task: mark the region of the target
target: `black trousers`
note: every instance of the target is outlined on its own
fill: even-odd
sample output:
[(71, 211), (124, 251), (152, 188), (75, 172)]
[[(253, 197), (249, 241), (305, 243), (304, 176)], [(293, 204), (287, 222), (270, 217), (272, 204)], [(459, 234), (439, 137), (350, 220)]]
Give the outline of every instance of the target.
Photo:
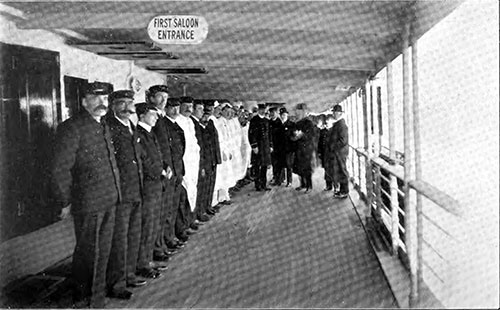
[(137, 269), (149, 269), (149, 264), (153, 259), (153, 253), (155, 242), (155, 237), (161, 233), (162, 192), (162, 180), (145, 180), (144, 184), (142, 212), (142, 227), (139, 252), (137, 263)]
[(162, 227), (155, 244), (155, 249), (160, 251), (166, 249), (167, 245), (173, 242), (175, 235), (176, 220), (179, 208), (181, 191), (183, 188), (181, 183), (182, 181), (182, 177), (173, 176), (170, 180), (164, 180), (165, 190), (162, 197), (163, 203), (163, 215), (161, 221)]
[(112, 244), (116, 206), (110, 206), (108, 210), (94, 213), (73, 214), (76, 244), (73, 256), (72, 267), (72, 279), (75, 285), (75, 298), (79, 299), (90, 298), (90, 307), (97, 308), (102, 308), (105, 306), (106, 284), (106, 273)]
[(255, 168), (255, 187), (257, 190), (264, 189), (267, 185), (267, 165), (256, 165)]
[(347, 168), (347, 155), (343, 155), (339, 154), (336, 153), (334, 157), (332, 158), (334, 159), (332, 163), (333, 165), (334, 178), (333, 179), (334, 182), (340, 186), (339, 191), (342, 193), (348, 193), (349, 191), (348, 181), (349, 179), (349, 174)]
[(141, 202), (123, 202), (118, 205), (116, 209), (115, 224), (113, 235), (111, 252), (108, 264), (107, 275), (107, 286), (109, 290), (118, 289), (124, 289), (127, 283), (127, 279), (135, 276), (138, 255), (139, 251), (141, 235), (142, 214), (141, 211), (142, 207)]
[[(292, 152), (288, 153), (286, 153), (285, 159), (285, 163), (282, 172), (283, 181), (286, 180), (286, 182), (291, 184), (292, 182), (292, 171), (294, 160), (295, 154)], [(286, 175), (286, 179), (285, 177)]]
[(207, 198), (207, 207), (211, 207), (213, 198), (214, 190), (215, 192), (215, 187), (217, 171), (217, 166), (214, 166), (212, 171), (209, 175), (208, 178), (209, 178), (208, 182), (207, 191), (206, 196), (207, 194), (206, 200)]
[(194, 222), (194, 214), (191, 210), (188, 198), (186, 189), (181, 185), (180, 194), (180, 204), (179, 202), (177, 217), (175, 221), (175, 235), (180, 236), (184, 234), (186, 229), (188, 229), (190, 225)]
[(281, 171), (281, 167), (279, 159), (279, 157), (276, 151), (275, 151), (271, 153), (271, 159), (273, 175), (273, 179), (275, 183), (279, 183), (280, 181)]
[(308, 173), (302, 173), (304, 174), (300, 175), (300, 183), (302, 188), (311, 189), (312, 189), (312, 173), (310, 172), (306, 172)]
[[(205, 214), (207, 210), (211, 205), (212, 200), (213, 196), (213, 189), (210, 193), (211, 179), (213, 176), (214, 172), (209, 169), (205, 170), (204, 176), (201, 172), (201, 168), (198, 178), (197, 191), (197, 205), (194, 211), (194, 217), (197, 218), (203, 214)], [(215, 187), (215, 181), (214, 184)]]

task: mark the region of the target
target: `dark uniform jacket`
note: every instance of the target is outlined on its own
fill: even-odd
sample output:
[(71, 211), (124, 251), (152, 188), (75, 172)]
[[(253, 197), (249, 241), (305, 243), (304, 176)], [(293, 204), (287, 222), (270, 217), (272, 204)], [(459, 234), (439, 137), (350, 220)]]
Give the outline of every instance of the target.
[(284, 161), (284, 156), (286, 153), (286, 145), (285, 130), (285, 126), (280, 118), (275, 119), (277, 120), (271, 121), (270, 122), (270, 123), (272, 130), (273, 151), (279, 159), (283, 159)]
[(313, 172), (312, 171), (312, 165), (313, 155), (316, 147), (314, 144), (314, 133), (315, 127), (311, 120), (304, 118), (297, 122), (294, 130), (300, 130), (303, 132), (303, 136), (296, 140), (296, 156), (294, 164), (294, 170), (297, 174), (301, 175)]
[(57, 130), (52, 168), (51, 184), (54, 197), (58, 205), (65, 207), (70, 203), (72, 204), (71, 213), (88, 213), (106, 211), (115, 206), (121, 197), (119, 172), (114, 154), (114, 148), (112, 143), (108, 126), (97, 122), (86, 110), (60, 124)]
[(285, 143), (285, 147), (286, 153), (294, 153), (296, 149), (296, 141), (292, 140), (294, 129), (295, 131), (295, 123), (289, 120), (287, 120), (284, 124), (284, 133), (286, 142)]
[(200, 174), (203, 168), (206, 171), (211, 170), (212, 168), (208, 161), (208, 155), (207, 153), (208, 149), (207, 145), (207, 141), (205, 141), (203, 135), (203, 131), (205, 130), (197, 119), (192, 116), (190, 117), (194, 124), (195, 130), (195, 135), (197, 139), (198, 144), (200, 147), (200, 157), (199, 170)]
[(112, 142), (115, 150), (115, 155), (120, 175), (120, 181), (122, 197), (122, 202), (135, 202), (141, 200), (142, 180), (142, 165), (140, 161), (139, 152), (138, 136), (133, 124), (131, 126), (133, 132), (131, 134), (129, 127), (123, 124), (112, 114), (107, 114), (106, 121), (110, 128)]
[(203, 133), (203, 139), (207, 144), (207, 152), (208, 162), (213, 166), (214, 170), (217, 165), (222, 163), (222, 158), (220, 149), (220, 145), (218, 137), (218, 132), (211, 118), (207, 123), (207, 125)]
[(171, 168), (175, 176), (184, 176), (185, 172), (183, 158), (185, 150), (185, 140), (184, 133), (181, 127), (177, 123), (173, 122), (166, 117), (164, 119), (167, 136), (167, 144), (169, 145), (170, 151), (172, 155), (172, 164)]
[(144, 182), (151, 181), (156, 181), (161, 179), (161, 175), (164, 168), (160, 147), (154, 132), (149, 132), (144, 128), (138, 124), (137, 129), (137, 134), (139, 141), (140, 148), (139, 149), (139, 156), (142, 163), (142, 166)]
[(267, 166), (271, 164), (271, 156), (270, 147), (274, 147), (273, 146), (272, 134), (269, 121), (267, 118), (263, 118), (257, 115), (251, 119), (249, 129), (249, 141), (252, 148), (258, 148), (258, 154), (252, 153), (252, 163), (262, 166)]
[(324, 157), (326, 150), (326, 145), (328, 134), (328, 129), (324, 128), (320, 130), (320, 132), (318, 144), (318, 155), (322, 163), (323, 166), (324, 164)]
[(174, 175), (179, 176), (184, 176), (184, 166), (182, 158), (183, 158), (185, 147), (185, 142), (183, 130), (175, 123), (174, 123), (164, 116), (160, 116), (153, 130), (158, 140), (163, 159), (165, 165), (165, 169), (170, 166)]

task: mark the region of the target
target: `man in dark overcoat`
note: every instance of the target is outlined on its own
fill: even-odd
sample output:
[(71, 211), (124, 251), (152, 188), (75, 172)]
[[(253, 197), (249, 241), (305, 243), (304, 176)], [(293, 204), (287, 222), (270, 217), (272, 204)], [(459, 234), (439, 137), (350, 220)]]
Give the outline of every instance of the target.
[(336, 104), (333, 108), (333, 114), (335, 122), (329, 132), (327, 143), (327, 160), (334, 184), (339, 186), (339, 191), (334, 193), (334, 197), (342, 199), (348, 197), (349, 189), (348, 182), (349, 176), (346, 163), (349, 149), (348, 134), (348, 128), (342, 116), (342, 107)]
[(272, 113), (277, 115), (276, 119), (270, 121), (272, 133), (273, 149), (272, 155), (273, 161), (273, 177), (274, 181), (272, 185), (280, 186), (284, 179), (284, 171), (286, 164), (286, 148), (285, 127), (284, 122), (280, 116), (277, 111)]
[(108, 293), (110, 297), (129, 299), (133, 293), (125, 288), (146, 285), (145, 281), (136, 278), (135, 273), (140, 241), (142, 216), (141, 211), (142, 193), (142, 168), (138, 154), (138, 139), (135, 127), (130, 120), (130, 116), (135, 113), (134, 92), (130, 90), (119, 90), (110, 94), (108, 99), (110, 106), (110, 110), (105, 119), (110, 128), (111, 138), (115, 151), (115, 155), (120, 175), (120, 185), (122, 196), (121, 202), (117, 205), (112, 246), (107, 272), (107, 279)]
[(266, 110), (265, 104), (258, 104), (258, 114), (250, 120), (249, 133), (249, 139), (252, 150), (252, 164), (255, 168), (255, 187), (257, 191), (270, 190), (267, 186), (267, 180), (266, 175), (268, 166), (271, 164), (271, 154), (273, 150), (273, 144), (269, 121), (265, 116)]
[(324, 191), (331, 191), (333, 187), (333, 175), (331, 169), (331, 162), (327, 160), (327, 142), (333, 121), (333, 116), (329, 114), (326, 118), (326, 125), (320, 132), (320, 136), (318, 148), (322, 167), (324, 168), (324, 177), (326, 185)]
[(82, 111), (59, 125), (56, 136), (53, 161), (51, 169), (51, 183), (56, 203), (62, 208), (61, 217), (66, 218), (70, 212), (73, 216), (76, 241), (72, 264), (72, 278), (75, 285), (74, 300), (79, 307), (90, 307), (103, 308), (105, 304), (106, 282), (106, 271), (112, 243), (116, 206), (120, 199), (120, 179), (115, 157), (115, 150), (112, 144), (109, 128), (106, 124), (101, 122), (101, 118), (106, 114), (108, 102), (107, 97), (111, 90), (104, 84), (95, 82), (86, 85), (82, 102)]
[(294, 163), (294, 172), (300, 176), (300, 186), (295, 189), (298, 191), (305, 189), (307, 194), (312, 188), (312, 182), (313, 160), (314, 152), (316, 147), (314, 144), (314, 124), (306, 115), (306, 108), (305, 104), (299, 104), (296, 109), (298, 120), (295, 126), (294, 132), (292, 140), (296, 141), (296, 157)]
[(166, 266), (153, 262), (153, 253), (156, 236), (161, 228), (160, 215), (162, 211), (162, 204), (163, 178), (167, 177), (158, 140), (152, 129), (155, 126), (158, 119), (158, 111), (154, 105), (150, 103), (143, 102), (136, 105), (136, 112), (138, 117), (137, 132), (139, 147), (139, 155), (143, 173), (142, 210), (142, 218), (140, 248), (137, 263), (137, 275), (147, 278), (156, 278), (160, 276), (159, 271), (166, 270)]

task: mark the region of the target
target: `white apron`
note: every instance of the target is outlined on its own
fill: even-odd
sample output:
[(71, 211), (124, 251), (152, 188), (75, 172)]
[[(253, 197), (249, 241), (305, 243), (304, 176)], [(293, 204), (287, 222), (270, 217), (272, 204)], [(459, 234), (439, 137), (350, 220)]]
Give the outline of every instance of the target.
[(186, 190), (191, 211), (194, 211), (196, 206), (197, 190), (200, 156), (200, 148), (197, 141), (194, 124), (192, 119), (179, 115), (176, 119), (177, 124), (183, 129), (186, 143), (185, 152), (183, 158), (185, 173), (182, 184)]

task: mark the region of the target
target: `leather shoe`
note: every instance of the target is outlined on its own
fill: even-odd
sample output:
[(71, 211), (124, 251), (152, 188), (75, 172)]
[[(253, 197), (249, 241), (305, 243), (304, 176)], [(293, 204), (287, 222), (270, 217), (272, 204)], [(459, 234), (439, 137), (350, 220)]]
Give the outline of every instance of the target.
[(148, 268), (139, 269), (135, 274), (144, 278), (154, 279), (159, 277), (160, 275), (160, 273), (159, 272), (154, 270), (154, 267), (150, 269)]
[(216, 214), (216, 211), (212, 209), (207, 209), (206, 213), (209, 215), (213, 215), (212, 216)]
[(108, 297), (112, 298), (125, 299), (129, 299), (131, 298), (133, 294), (131, 291), (124, 289), (114, 289), (109, 292)]
[(286, 183), (285, 187), (287, 187), (291, 186), (291, 183)]
[(298, 186), (300, 187), (296, 187), (295, 189), (296, 191), (300, 191), (304, 188), (302, 187)]
[(210, 220), (210, 217), (206, 214), (203, 214), (199, 215), (197, 219), (202, 222), (206, 222)]
[(267, 191), (271, 191), (272, 189), (268, 187), (266, 187), (262, 190)]
[(331, 187), (327, 187), (322, 191), (330, 191), (333, 189)]
[(231, 202), (233, 201), (227, 200), (224, 201), (219, 204), (224, 205), (230, 205), (233, 203)]
[(177, 236), (177, 237), (181, 242), (185, 243), (187, 242), (189, 238), (187, 234), (185, 233), (182, 234)]
[(163, 253), (154, 253), (153, 256), (153, 260), (156, 261), (168, 261), (170, 258), (171, 257)]
[(197, 233), (197, 231), (190, 228), (189, 228), (185, 231), (187, 235), (192, 235)]
[(136, 279), (131, 279), (127, 280), (127, 287), (139, 287), (143, 286), (147, 284), (147, 281), (135, 278)]
[(160, 262), (152, 262), (150, 265), (152, 269), (156, 272), (160, 272), (164, 271), (168, 269), (168, 265), (166, 263)]

